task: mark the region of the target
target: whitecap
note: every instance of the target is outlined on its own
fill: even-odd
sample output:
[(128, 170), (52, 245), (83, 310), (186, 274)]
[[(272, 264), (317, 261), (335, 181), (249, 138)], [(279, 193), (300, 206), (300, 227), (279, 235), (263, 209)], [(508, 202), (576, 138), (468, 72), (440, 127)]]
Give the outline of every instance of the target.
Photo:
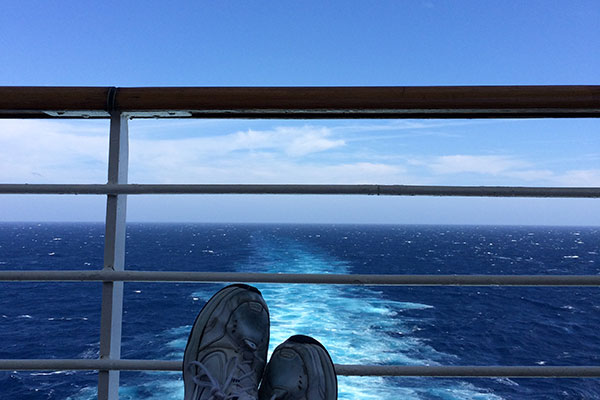
[(95, 386), (91, 386), (89, 387), (85, 387), (81, 389), (75, 394), (72, 396), (67, 397), (65, 400), (93, 400), (97, 399), (97, 387)]
[(422, 310), (435, 308), (433, 306), (425, 304), (409, 302), (393, 302), (397, 305), (399, 305), (402, 309), (411, 310)]
[(520, 385), (516, 382), (508, 378), (494, 378), (494, 382), (495, 380), (496, 382), (510, 386), (518, 386)]
[(141, 385), (131, 386), (121, 386), (119, 390), (120, 398), (125, 399), (134, 399), (155, 400), (175, 399), (179, 400), (184, 398), (184, 390), (182, 382), (177, 379), (160, 379), (160, 377), (171, 375), (180, 375), (180, 373), (172, 374), (166, 373), (148, 372), (148, 375), (156, 375), (156, 379), (151, 382), (145, 383)]
[[(498, 396), (488, 392), (489, 393), (484, 392), (474, 393), (477, 388), (471, 385), (471, 387), (467, 387), (463, 389), (443, 388), (433, 388), (426, 391), (426, 392), (437, 396), (442, 399), (463, 400), (501, 400), (502, 398)], [(431, 398), (428, 395), (427, 398)]]
[(185, 348), (187, 343), (187, 339), (182, 338), (178, 338), (170, 341), (167, 344), (167, 346), (175, 349), (183, 351)]
[(96, 343), (91, 347), (86, 350), (85, 350), (78, 355), (78, 358), (85, 359), (94, 359), (99, 357), (99, 343), (100, 342)]
[(190, 331), (191, 327), (191, 325), (185, 325), (178, 327), (169, 329), (167, 332), (168, 335), (175, 336), (181, 336), (185, 334), (186, 338)]
[(56, 375), (65, 374), (69, 371), (53, 371), (51, 372), (35, 372), (29, 373), (29, 375), (34, 376), (45, 376)]

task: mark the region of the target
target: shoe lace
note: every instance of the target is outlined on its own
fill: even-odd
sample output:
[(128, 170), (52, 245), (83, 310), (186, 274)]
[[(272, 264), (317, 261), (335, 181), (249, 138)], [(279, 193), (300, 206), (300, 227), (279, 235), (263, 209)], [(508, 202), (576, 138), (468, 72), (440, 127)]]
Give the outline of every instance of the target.
[[(196, 367), (196, 374), (192, 377), (193, 381), (197, 386), (196, 393), (198, 397), (200, 392), (199, 388), (207, 388), (211, 391), (208, 400), (256, 400), (257, 383), (253, 378), (255, 373), (252, 369), (253, 360), (261, 359), (252, 351), (248, 351), (244, 353), (252, 357), (241, 357), (243, 358), (233, 357), (227, 362), (226, 371), (229, 371), (222, 384), (215, 378), (207, 367), (201, 362), (197, 361), (193, 361), (188, 364), (188, 368), (192, 369)], [(245, 342), (250, 349), (253, 350), (257, 347), (253, 343)], [(237, 375), (239, 369), (243, 374)]]

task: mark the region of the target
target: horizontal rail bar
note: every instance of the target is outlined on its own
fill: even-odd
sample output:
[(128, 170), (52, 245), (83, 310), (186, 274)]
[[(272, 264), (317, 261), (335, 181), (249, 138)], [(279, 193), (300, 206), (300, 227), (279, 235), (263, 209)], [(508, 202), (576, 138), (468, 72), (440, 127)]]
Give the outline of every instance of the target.
[(586, 85), (565, 86), (441, 86), (419, 87), (136, 87), (125, 88), (105, 87), (0, 87), (0, 118), (108, 118), (110, 111), (119, 110), (133, 117), (250, 118), (482, 118), (600, 117), (600, 86)]
[(600, 367), (594, 366), (393, 366), (365, 365), (336, 365), (336, 371), (338, 375), (351, 376), (394, 376), (417, 377), (500, 377), (523, 378), (553, 378), (600, 377)]
[(15, 370), (19, 371), (32, 370), (119, 370), (141, 371), (145, 370), (164, 371), (182, 371), (182, 361), (152, 360), (129, 360), (121, 359), (117, 360), (105, 359), (0, 359), (0, 370)]
[(357, 185), (299, 184), (0, 184), (0, 194), (82, 194), (89, 195), (112, 194), (145, 195), (168, 194), (261, 194), (284, 195), (364, 195), (387, 196), (454, 196), (477, 197), (508, 197), (569, 198), (600, 198), (600, 187), (525, 187), (503, 186), (434, 186), (362, 184)]
[[(503, 377), (526, 378), (555, 378), (600, 377), (600, 367), (596, 366), (410, 366), (388, 365), (351, 365), (335, 364), (336, 374), (347, 376), (367, 376), (454, 377)], [(0, 370), (133, 370), (176, 371), (182, 371), (182, 361), (152, 360), (119, 360), (97, 359), (0, 359)]]
[(66, 271), (40, 271), (6, 270), (0, 272), (0, 281), (53, 281), (57, 282), (76, 281), (82, 282), (87, 281), (165, 282), (214, 282), (225, 283), (234, 282), (257, 283), (269, 283), (322, 284), (390, 286), (600, 286), (600, 275), (414, 275), (338, 274), (304, 274), (270, 273), (214, 272), (155, 271), (111, 271), (107, 270), (89, 271), (84, 270)]

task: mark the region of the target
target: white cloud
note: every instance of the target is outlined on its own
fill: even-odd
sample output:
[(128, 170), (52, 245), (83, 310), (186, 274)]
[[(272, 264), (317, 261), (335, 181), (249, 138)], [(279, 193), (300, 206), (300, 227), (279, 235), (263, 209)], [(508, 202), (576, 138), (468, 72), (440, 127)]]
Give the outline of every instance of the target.
[(132, 138), (130, 146), (138, 148), (133, 154), (145, 158), (150, 157), (155, 158), (167, 153), (192, 153), (198, 156), (224, 156), (233, 152), (256, 151), (279, 153), (284, 153), (288, 155), (297, 157), (327, 150), (345, 145), (344, 140), (328, 138), (331, 134), (330, 129), (308, 126), (302, 127), (280, 127), (270, 130), (259, 131), (255, 130), (241, 131), (225, 135), (211, 136), (199, 136), (191, 138), (177, 139), (138, 139)]
[[(191, 183), (297, 183), (327, 184), (336, 183), (356, 184), (363, 183), (400, 183), (405, 181), (403, 168), (389, 165), (363, 162), (327, 165), (312, 163), (298, 164), (290, 160), (278, 159), (266, 159), (247, 157), (235, 160), (225, 161), (214, 164), (197, 165), (193, 167), (178, 171), (171, 171), (158, 178), (160, 182)], [(177, 172), (176, 176), (172, 172)]]
[(0, 120), (0, 181), (7, 183), (45, 183), (52, 182), (101, 183), (106, 181), (108, 150), (108, 123), (103, 124), (96, 121), (86, 121), (87, 123), (77, 123), (35, 120)]
[(569, 170), (562, 174), (558, 174), (555, 179), (560, 185), (569, 186), (589, 186), (600, 187), (600, 169), (590, 169), (586, 170)]
[(328, 139), (324, 136), (317, 133), (308, 133), (310, 134), (305, 134), (294, 139), (286, 148), (286, 154), (293, 156), (301, 156), (316, 152), (319, 152), (342, 146), (346, 143), (342, 140), (332, 140)]
[(568, 186), (600, 186), (600, 169), (590, 169), (559, 171), (553, 171), (545, 169), (534, 169), (530, 168), (532, 164), (514, 157), (508, 156), (470, 155), (449, 155), (438, 157), (428, 163), (421, 160), (412, 160), (413, 165), (428, 165), (434, 173), (447, 175), (452, 174), (473, 173), (517, 180), (515, 184), (520, 184), (519, 181), (535, 185)]
[[(429, 158), (424, 155), (417, 155), (408, 161), (400, 155), (375, 157), (358, 145), (352, 145), (336, 135), (343, 133), (344, 126), (332, 127), (305, 125), (296, 127), (276, 127), (264, 130), (248, 130), (209, 136), (201, 132), (195, 137), (154, 139), (150, 136), (137, 137), (132, 135), (130, 146), (130, 181), (138, 183), (355, 183), (416, 184), (439, 183), (435, 177), (444, 177), (442, 183), (447, 183), (451, 176), (467, 173), (480, 175), (493, 184), (494, 180), (504, 183), (561, 186), (600, 186), (600, 169), (588, 168), (565, 170), (535, 169), (528, 161), (508, 155), (453, 154)], [(1, 120), (0, 125), (0, 181), (6, 183), (104, 183), (106, 179), (108, 140), (108, 121), (79, 121)], [(352, 125), (349, 130), (358, 129), (359, 125)]]
[(504, 175), (508, 177), (513, 178), (524, 181), (531, 182), (542, 182), (555, 183), (556, 177), (554, 173), (549, 170), (544, 170), (531, 169), (527, 170), (515, 170), (505, 171)]
[[(297, 177), (306, 175), (306, 162), (301, 157), (344, 146), (344, 140), (330, 138), (332, 132), (327, 128), (308, 126), (301, 127), (279, 127), (269, 130), (250, 130), (215, 136), (203, 136), (181, 139), (132, 139), (130, 147), (131, 151), (131, 171), (132, 181), (147, 182), (237, 182), (255, 180), (260, 182), (273, 181), (284, 181)], [(293, 176), (289, 177), (290, 170), (295, 170)]]
[(290, 156), (299, 157), (310, 154), (327, 150), (345, 145), (344, 140), (338, 139), (330, 139), (331, 134), (331, 130), (323, 127), (304, 126), (302, 127), (278, 127), (272, 130), (262, 131), (257, 131), (251, 130), (244, 132), (239, 132), (230, 135), (226, 135), (223, 139), (230, 142), (232, 146), (229, 150), (256, 150), (261, 149), (265, 150), (282, 151)]
[[(369, 182), (396, 183), (403, 181), (405, 170), (399, 166), (353, 159), (352, 155), (337, 162), (331, 162), (325, 157), (307, 159), (303, 157), (346, 146), (344, 141), (333, 137), (330, 129), (322, 127), (304, 126), (300, 127), (279, 127), (263, 131), (255, 130), (239, 131), (230, 134), (177, 139), (130, 138), (130, 182), (149, 183), (285, 183), (365, 183)], [(5, 120), (0, 122), (0, 181), (6, 183), (106, 183), (108, 141), (108, 123), (100, 124), (96, 121), (75, 122), (71, 121)]]
[[(297, 155), (307, 151), (305, 143), (294, 143), (290, 146), (285, 146), (278, 152), (263, 149), (250, 151), (234, 151), (223, 154), (210, 154), (195, 152), (195, 145), (189, 142), (185, 145), (177, 144), (166, 146), (148, 141), (132, 143), (132, 156), (130, 168), (131, 182), (186, 183), (365, 183), (370, 182), (397, 183), (405, 180), (405, 169), (401, 166), (375, 162), (355, 161), (350, 157), (343, 157), (341, 162), (329, 162), (326, 156), (317, 158), (301, 159)], [(311, 140), (311, 149), (328, 146)]]
[(496, 175), (519, 168), (527, 167), (529, 164), (520, 160), (507, 156), (471, 155), (449, 155), (437, 157), (429, 166), (435, 173), (442, 174), (475, 173)]

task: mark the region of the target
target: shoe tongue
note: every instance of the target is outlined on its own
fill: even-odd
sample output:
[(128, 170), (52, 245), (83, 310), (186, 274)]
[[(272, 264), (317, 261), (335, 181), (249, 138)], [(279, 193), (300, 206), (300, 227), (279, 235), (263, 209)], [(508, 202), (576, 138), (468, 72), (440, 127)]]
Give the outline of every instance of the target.
[[(247, 363), (252, 364), (256, 358), (256, 352), (258, 348), (257, 344), (253, 341), (249, 339), (245, 338), (243, 341), (243, 349), (241, 353), (242, 358), (241, 359), (245, 364)], [(248, 364), (248, 368), (251, 369), (249, 365)]]
[(255, 400), (256, 392), (258, 388), (258, 383), (257, 378), (250, 364), (246, 362), (238, 362), (235, 366), (235, 372), (232, 378), (230, 396), (233, 395), (232, 399), (243, 400)]

